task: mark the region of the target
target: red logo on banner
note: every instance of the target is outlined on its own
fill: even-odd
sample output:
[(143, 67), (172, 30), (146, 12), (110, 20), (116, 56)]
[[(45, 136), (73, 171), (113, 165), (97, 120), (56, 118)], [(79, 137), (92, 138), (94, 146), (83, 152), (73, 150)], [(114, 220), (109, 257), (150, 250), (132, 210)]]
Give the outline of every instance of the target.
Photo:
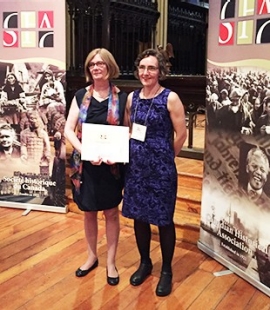
[(3, 46), (6, 47), (17, 47), (19, 46), (18, 39), (18, 31), (3, 31)]
[(42, 29), (46, 28), (46, 29), (50, 28), (49, 29), (53, 28), (54, 23), (53, 16), (53, 11), (42, 11), (38, 12), (38, 28)]
[(260, 15), (265, 14), (269, 14), (270, 12), (270, 1), (268, 0), (258, 0), (257, 14)]
[[(54, 26), (54, 11), (22, 11), (20, 12), (3, 12), (3, 24), (2, 41), (3, 47), (14, 48), (22, 47), (23, 48), (33, 48), (37, 47), (44, 48), (49, 48), (54, 47), (54, 33), (52, 30)], [(45, 31), (45, 29), (50, 29), (50, 31)]]
[(234, 41), (234, 38), (235, 26), (234, 22), (228, 22), (226, 23), (221, 23), (219, 29), (219, 45), (233, 45)]
[[(230, 1), (226, 0), (221, 0), (220, 17), (220, 21), (222, 22), (219, 27), (219, 45), (231, 45), (235, 44), (239, 45), (258, 44), (270, 43), (270, 19), (269, 17), (261, 19), (252, 19), (256, 11), (257, 13), (257, 17), (264, 15), (270, 14), (270, 0), (260, 0), (256, 1), (240, 0), (238, 2), (235, 0)], [(238, 12), (236, 17), (235, 12)]]

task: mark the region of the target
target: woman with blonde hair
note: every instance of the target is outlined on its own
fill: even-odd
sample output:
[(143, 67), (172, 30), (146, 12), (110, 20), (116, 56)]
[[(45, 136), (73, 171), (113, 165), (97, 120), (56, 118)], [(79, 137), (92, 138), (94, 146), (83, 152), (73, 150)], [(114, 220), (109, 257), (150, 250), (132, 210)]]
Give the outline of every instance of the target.
[(119, 281), (119, 275), (115, 263), (116, 252), (118, 243), (119, 233), (119, 219), (118, 206), (122, 199), (123, 177), (121, 173), (120, 164), (108, 162), (106, 159), (99, 158), (94, 161), (81, 161), (80, 156), (82, 148), (81, 138), (82, 132), (82, 123), (88, 123), (110, 125), (123, 125), (124, 113), (127, 95), (121, 91), (111, 83), (111, 79), (117, 78), (119, 74), (119, 68), (112, 54), (107, 50), (103, 48), (97, 48), (90, 52), (85, 61), (85, 71), (86, 81), (91, 83), (90, 85), (77, 91), (72, 101), (65, 127), (65, 135), (72, 145), (74, 149), (72, 156), (72, 173), (71, 178), (73, 186), (73, 197), (80, 210), (84, 211), (84, 223), (86, 239), (88, 244), (88, 256), (86, 261), (76, 272), (76, 277), (83, 277), (98, 266), (97, 243), (98, 232), (97, 215), (97, 211), (103, 211), (106, 221), (107, 251), (107, 283), (110, 285), (117, 285)]

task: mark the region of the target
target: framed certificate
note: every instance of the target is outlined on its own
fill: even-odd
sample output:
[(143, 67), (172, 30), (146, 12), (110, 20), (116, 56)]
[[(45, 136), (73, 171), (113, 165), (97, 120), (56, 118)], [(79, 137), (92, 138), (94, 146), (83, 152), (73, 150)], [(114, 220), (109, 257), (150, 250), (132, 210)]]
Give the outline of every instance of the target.
[(112, 162), (127, 163), (129, 162), (129, 128), (124, 126), (103, 125), (83, 123), (82, 126), (82, 141), (81, 160), (92, 160), (97, 161), (100, 157), (104, 161), (108, 160)]

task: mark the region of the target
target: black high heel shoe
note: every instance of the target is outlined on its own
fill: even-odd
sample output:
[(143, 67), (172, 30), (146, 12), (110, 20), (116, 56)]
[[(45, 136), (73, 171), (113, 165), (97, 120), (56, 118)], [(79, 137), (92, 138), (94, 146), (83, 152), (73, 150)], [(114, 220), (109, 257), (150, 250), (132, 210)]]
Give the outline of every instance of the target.
[[(107, 278), (107, 283), (112, 286), (114, 286), (118, 284), (119, 282), (119, 275), (116, 277), (109, 277), (108, 275), (108, 271), (106, 268)], [(115, 266), (116, 271), (118, 272), (117, 268)]]
[(82, 277), (86, 276), (89, 272), (93, 270), (97, 267), (98, 267), (98, 258), (95, 262), (89, 269), (83, 270), (79, 268), (77, 269), (75, 273), (77, 277)]

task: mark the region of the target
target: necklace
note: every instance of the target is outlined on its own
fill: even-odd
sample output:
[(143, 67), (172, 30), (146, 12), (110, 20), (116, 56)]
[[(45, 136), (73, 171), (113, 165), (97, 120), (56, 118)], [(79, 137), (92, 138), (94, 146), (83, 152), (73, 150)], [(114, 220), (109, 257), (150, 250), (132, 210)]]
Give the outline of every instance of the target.
[(163, 86), (158, 85), (158, 88), (154, 94), (153, 98), (152, 96), (145, 96), (144, 91), (144, 87), (142, 90), (142, 96), (143, 98), (141, 99), (147, 99), (154, 98), (159, 92), (162, 87)]
[(108, 88), (101, 90), (98, 91), (94, 89), (93, 92), (93, 97), (96, 97), (94, 98), (104, 100), (107, 99), (109, 96), (110, 90), (109, 86)]
[[(144, 126), (146, 126), (149, 113), (151, 109), (154, 102), (154, 100), (157, 95), (162, 87), (160, 85), (159, 87), (152, 98), (151, 101), (149, 108), (146, 114), (146, 116), (144, 122)], [(139, 96), (138, 95), (136, 102), (136, 104), (134, 114), (134, 123), (136, 123), (136, 118), (138, 103)], [(146, 99), (147, 101), (147, 98), (143, 98), (141, 99)]]
[(148, 100), (140, 98), (139, 93), (137, 94), (135, 110), (134, 111), (134, 120), (132, 124), (131, 138), (132, 138), (139, 141), (144, 142), (146, 138), (147, 126), (147, 122), (149, 114), (157, 94), (159, 92), (160, 88), (160, 86), (152, 99), (148, 99), (152, 101), (151, 102), (149, 107), (142, 125), (142, 124), (136, 123), (136, 119), (138, 106), (139, 104), (139, 100)]

